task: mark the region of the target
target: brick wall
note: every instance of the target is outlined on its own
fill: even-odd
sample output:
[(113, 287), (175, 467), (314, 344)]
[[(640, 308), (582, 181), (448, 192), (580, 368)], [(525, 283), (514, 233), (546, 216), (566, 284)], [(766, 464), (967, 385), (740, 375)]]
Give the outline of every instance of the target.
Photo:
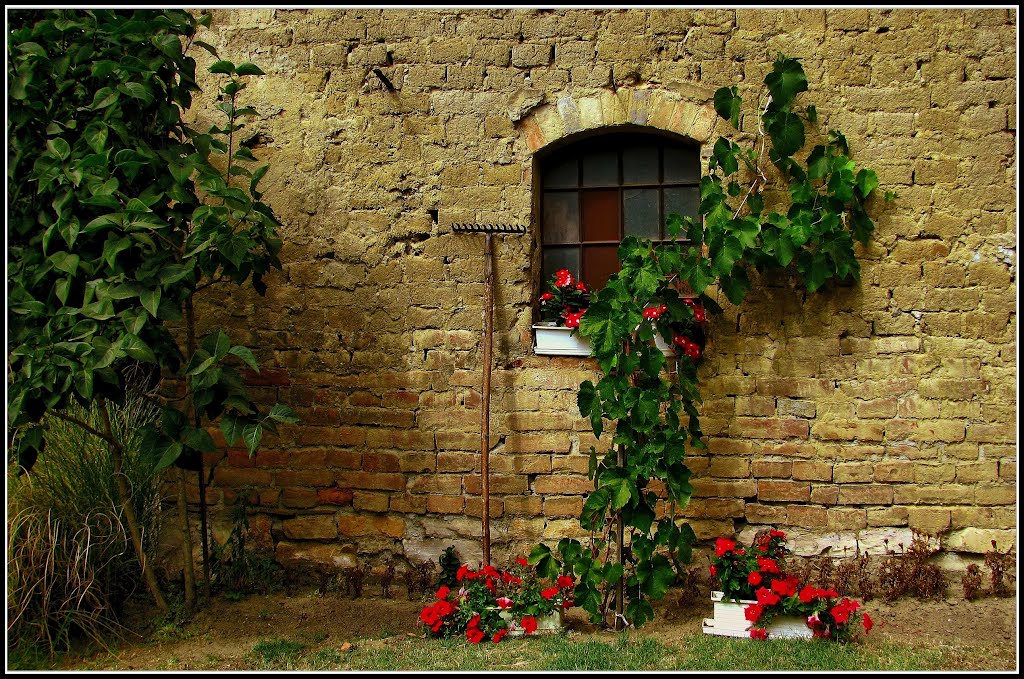
[[(215, 10), (212, 28), (201, 35), (231, 61), (256, 61), (267, 73), (242, 94), (265, 116), (241, 135), (272, 168), (264, 181), (268, 199), (284, 222), (283, 272), (271, 276), (266, 298), (244, 291), (208, 301), (202, 314), (208, 327), (228, 326), (255, 349), (266, 370), (252, 382), (262, 398), (290, 403), (303, 420), (269, 439), (254, 460), (234, 448), (218, 453), (210, 497), (219, 536), (239, 489), (254, 486), (257, 532), (287, 562), (398, 555), (430, 560), (452, 543), (468, 558), (480, 557), (479, 435), (482, 248), (480, 237), (450, 234), (452, 222), (531, 223), (530, 237), (497, 238), (495, 367), (492, 398), (492, 531), (497, 559), (538, 541), (576, 535), (592, 433), (575, 408), (575, 389), (597, 371), (589, 360), (533, 356), (530, 327), (538, 274), (533, 153), (582, 129), (627, 123), (665, 128), (707, 143), (730, 129), (716, 121), (709, 103), (716, 87), (735, 84), (751, 99), (778, 51), (802, 59), (812, 87), (805, 100), (848, 136), (856, 162), (879, 171), (882, 189), (898, 191), (899, 201), (882, 211), (872, 244), (860, 250), (862, 283), (807, 296), (786, 276), (757, 280), (747, 301), (715, 320), (702, 373), (707, 454), (690, 457), (697, 492), (685, 513), (701, 538), (775, 525), (789, 529), (806, 551), (817, 545), (907, 541), (910, 528), (941, 535), (948, 549), (974, 553), (1015, 540), (1016, 446), (1015, 13), (1011, 10)], [(371, 69), (379, 68), (397, 90), (388, 93)], [(195, 110), (209, 117), (210, 99), (199, 98)], [(201, 71), (212, 60), (197, 50)]]

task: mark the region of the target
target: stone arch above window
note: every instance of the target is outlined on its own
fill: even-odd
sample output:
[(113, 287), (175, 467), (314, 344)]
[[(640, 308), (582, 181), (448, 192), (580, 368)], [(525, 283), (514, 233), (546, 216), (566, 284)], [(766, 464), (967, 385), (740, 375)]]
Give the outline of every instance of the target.
[(517, 115), (512, 120), (519, 123), (522, 135), (531, 152), (535, 152), (563, 138), (583, 131), (620, 125), (634, 125), (658, 129), (691, 139), (700, 144), (707, 142), (714, 132), (719, 120), (711, 103), (697, 103), (689, 101), (670, 91), (647, 88), (621, 88), (615, 92), (605, 90), (599, 94), (581, 97), (566, 94), (531, 110), (519, 120)]

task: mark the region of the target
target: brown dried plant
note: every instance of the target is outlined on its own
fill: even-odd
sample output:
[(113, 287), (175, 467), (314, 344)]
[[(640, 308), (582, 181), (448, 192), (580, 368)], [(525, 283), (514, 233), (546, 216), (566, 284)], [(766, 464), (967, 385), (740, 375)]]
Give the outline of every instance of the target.
[(969, 565), (961, 576), (961, 582), (963, 590), (963, 595), (966, 600), (970, 601), (976, 598), (982, 590), (982, 579), (981, 570), (978, 564), (973, 563)]
[(993, 596), (1002, 597), (1009, 596), (1011, 592), (1005, 580), (1013, 578), (1013, 568), (1015, 559), (1012, 554), (1013, 544), (1009, 547), (1005, 553), (999, 552), (997, 548), (997, 542), (992, 540), (992, 549), (985, 553), (984, 563), (990, 572), (991, 587), (990, 591)]
[(389, 563), (386, 568), (381, 577), (382, 597), (388, 599), (392, 598), (391, 590), (391, 586), (394, 580), (396, 573), (396, 568), (394, 563)]

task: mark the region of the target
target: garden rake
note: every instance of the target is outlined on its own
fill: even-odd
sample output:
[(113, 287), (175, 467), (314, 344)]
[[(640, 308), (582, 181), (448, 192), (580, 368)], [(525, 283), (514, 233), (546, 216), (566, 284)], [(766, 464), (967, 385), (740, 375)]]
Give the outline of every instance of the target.
[(484, 233), (484, 283), (485, 287), (483, 327), (484, 333), (481, 358), (483, 370), (481, 395), (482, 399), (481, 412), (481, 452), (482, 536), (483, 559), (485, 566), (490, 564), (489, 486), (490, 388), (492, 363), (493, 309), (494, 304), (493, 287), (493, 255), (492, 234), (526, 234), (527, 226), (499, 224), (453, 224), (453, 231), (460, 233)]

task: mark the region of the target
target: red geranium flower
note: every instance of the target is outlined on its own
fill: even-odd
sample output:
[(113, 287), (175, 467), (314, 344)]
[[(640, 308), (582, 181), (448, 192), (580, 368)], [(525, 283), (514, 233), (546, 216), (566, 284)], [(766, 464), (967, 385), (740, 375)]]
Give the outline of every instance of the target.
[(771, 587), (772, 591), (782, 596), (792, 596), (796, 594), (796, 588), (799, 584), (797, 579), (794, 577), (790, 577), (783, 580), (773, 580)]
[(582, 292), (590, 292), (588, 286), (584, 282), (580, 281), (575, 284), (575, 289)]
[(515, 559), (515, 560), (519, 565), (523, 567), (527, 567), (528, 563), (527, 559), (520, 557)]
[(864, 613), (863, 616), (862, 622), (865, 630), (865, 634), (868, 634), (874, 625), (873, 621), (868, 613)]
[(799, 593), (799, 598), (802, 603), (811, 603), (818, 595), (818, 590), (812, 586), (806, 585)]
[(563, 602), (563, 608), (567, 609), (572, 607), (574, 605), (574, 601), (570, 599), (568, 599)]
[(496, 602), (501, 609), (506, 609), (510, 608), (514, 604), (513, 600), (507, 597), (500, 597), (496, 599)]
[(555, 283), (556, 287), (565, 287), (572, 286), (574, 282), (574, 279), (571, 273), (568, 269), (563, 269), (555, 272)]
[(557, 583), (560, 588), (569, 588), (574, 586), (574, 579), (570, 576), (562, 575), (557, 577)]
[(521, 624), (523, 629), (526, 634), (531, 634), (536, 631), (537, 627), (537, 623), (536, 618), (531, 616), (527, 616), (522, 619)]
[(507, 635), (508, 631), (507, 629), (501, 629), (493, 635), (492, 640), (494, 643), (498, 643)]
[(566, 327), (573, 328), (578, 328), (582, 317), (586, 312), (586, 308), (578, 312), (571, 312), (567, 311), (562, 314), (565, 321)]
[(774, 529), (771, 529), (769, 532), (770, 537), (785, 538), (785, 533), (782, 531)]
[(744, 612), (746, 620), (752, 622), (756, 622), (760, 618), (764, 611), (764, 607), (756, 604), (746, 606)]
[(764, 573), (778, 574), (780, 572), (776, 561), (770, 558), (758, 556), (757, 558), (757, 562), (759, 570)]
[(750, 630), (750, 638), (755, 639), (762, 640), (766, 640), (768, 637), (768, 633), (766, 629), (755, 628)]
[(475, 644), (479, 643), (486, 637), (485, 633), (476, 628), (470, 628), (466, 630), (466, 636), (469, 642)]
[(540, 295), (540, 298), (541, 302), (546, 302), (552, 300), (554, 297), (552, 293), (550, 292), (545, 292)]
[(755, 586), (759, 585), (762, 581), (762, 577), (760, 573), (756, 571), (749, 573), (748, 578), (748, 584)]
[(712, 565), (711, 565), (709, 569), (711, 577), (715, 577), (717, 574), (717, 570), (716, 566)]
[(446, 598), (450, 592), (450, 588), (446, 586), (441, 586), (436, 593), (435, 597), (440, 600), (448, 599)]
[(735, 542), (725, 538), (717, 538), (715, 548), (716, 556), (721, 557), (735, 549)]
[(764, 587), (760, 587), (755, 593), (758, 604), (770, 606), (778, 603), (782, 599), (779, 595)]
[(541, 595), (544, 599), (549, 600), (558, 594), (560, 590), (559, 587), (555, 586), (541, 591)]

